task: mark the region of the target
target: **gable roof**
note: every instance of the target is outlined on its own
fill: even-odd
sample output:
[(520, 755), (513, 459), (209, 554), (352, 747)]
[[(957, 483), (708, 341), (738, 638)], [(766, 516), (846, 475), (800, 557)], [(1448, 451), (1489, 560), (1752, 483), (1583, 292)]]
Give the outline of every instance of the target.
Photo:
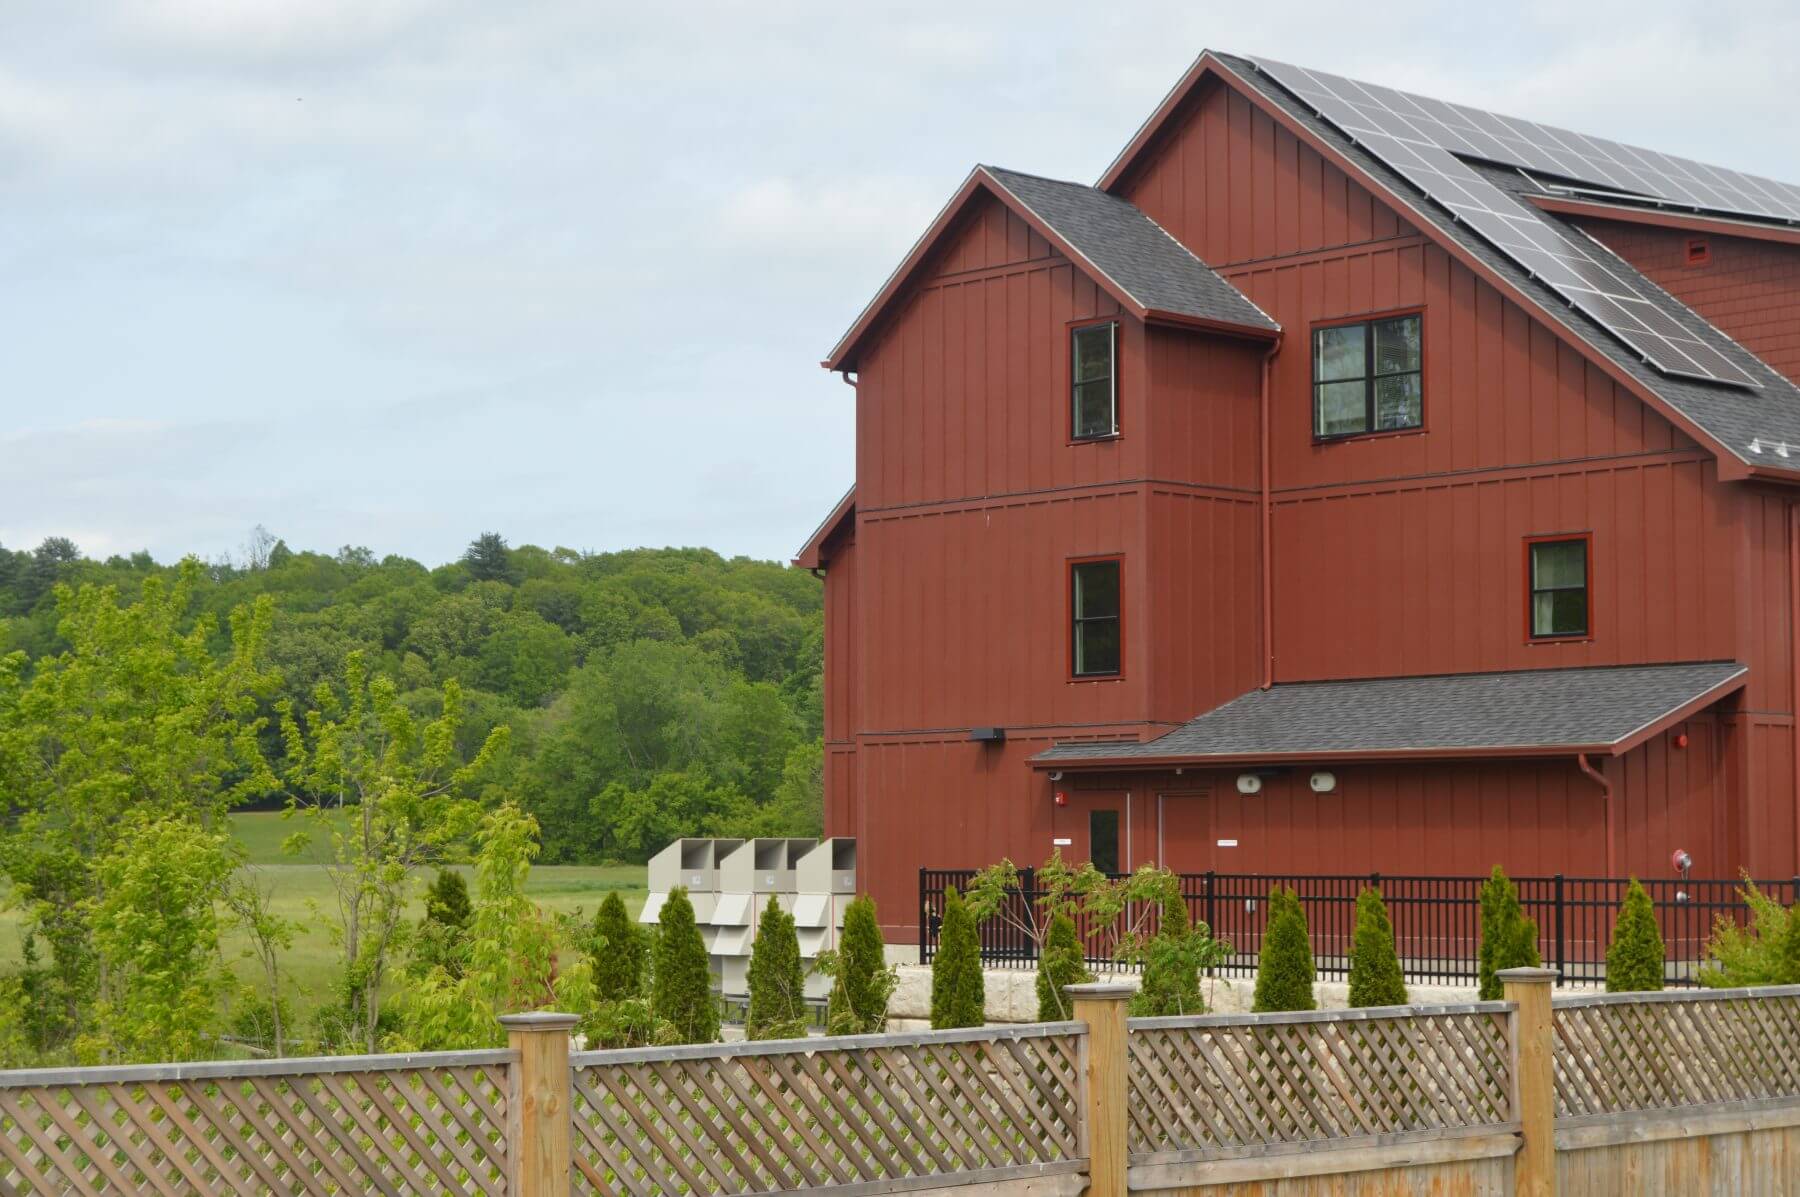
[[(1716, 455), (1724, 477), (1762, 476), (1800, 482), (1800, 388), (1596, 241), (1548, 209), (1530, 205), (1547, 224), (1581, 240), (1584, 248), (1635, 289), (1654, 307), (1754, 379), (1754, 389), (1667, 375), (1647, 364), (1639, 353), (1430, 198), (1420, 189), (1249, 60), (1208, 51), (1203, 54), (1103, 175), (1099, 186), (1115, 190), (1196, 87), (1209, 75), (1242, 92), (1331, 160), (1398, 206), (1410, 221), (1531, 312), (1569, 334), (1570, 341), (1602, 369)], [(1476, 160), (1466, 163), (1482, 178), (1524, 202), (1548, 189), (1518, 168), (1496, 166)]]
[(980, 194), (988, 194), (1014, 212), (1138, 319), (1197, 327), (1235, 335), (1272, 339), (1281, 331), (1275, 321), (1131, 203), (1093, 187), (982, 165), (978, 165), (821, 365), (834, 370), (854, 370), (856, 352), (890, 306), (912, 280), (934, 247)]
[(853, 526), (856, 508), (856, 487), (852, 485), (795, 555), (793, 563), (796, 567), (808, 569), (822, 569), (829, 559), (830, 554), (825, 551), (827, 545), (844, 527)]
[(1708, 662), (1281, 684), (1243, 695), (1150, 742), (1062, 743), (1032, 758), (1036, 767), (1228, 764), (1438, 757), (1618, 755), (1743, 686), (1749, 670), (1736, 662)]

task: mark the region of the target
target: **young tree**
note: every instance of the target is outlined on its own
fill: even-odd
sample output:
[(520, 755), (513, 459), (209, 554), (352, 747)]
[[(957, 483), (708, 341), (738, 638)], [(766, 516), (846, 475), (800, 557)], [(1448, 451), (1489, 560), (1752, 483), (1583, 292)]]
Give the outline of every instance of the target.
[(1394, 932), (1381, 891), (1368, 886), (1360, 892), (1357, 901), (1357, 918), (1350, 970), (1348, 1004), (1352, 1007), (1404, 1005), (1407, 1001), (1407, 993), (1397, 954)]
[(1741, 926), (1725, 916), (1718, 916), (1706, 948), (1707, 962), (1695, 976), (1701, 985), (1713, 988), (1731, 988), (1800, 983), (1800, 919), (1793, 909), (1785, 908), (1758, 889), (1746, 872), (1739, 894), (1752, 913), (1749, 926)]
[[(509, 732), (497, 727), (467, 766), (460, 761), (455, 739), (462, 708), (461, 688), (448, 681), (442, 691), (442, 714), (425, 722), (401, 702), (391, 679), (368, 671), (361, 651), (347, 659), (344, 692), (322, 684), (314, 693), (315, 707), (300, 718), (287, 703), (280, 704), (292, 809), (309, 820), (330, 845), (331, 860), (327, 867), (337, 905), (334, 938), (340, 950), (341, 1034), (370, 1053), (379, 1048), (383, 991), (395, 953), (404, 947), (407, 931), (403, 916), (415, 872), (454, 854), (474, 830), (481, 815), (476, 783), (499, 757)], [(347, 828), (338, 827), (325, 800), (354, 811)], [(289, 850), (303, 850), (307, 835), (290, 836)]]
[(806, 1033), (804, 977), (794, 918), (781, 909), (775, 896), (771, 895), (761, 917), (748, 971), (748, 1005), (746, 1034), (752, 1040), (803, 1038)]
[(611, 891), (602, 901), (595, 917), (592, 935), (594, 975), (598, 995), (601, 1001), (615, 1001), (635, 997), (642, 993), (645, 950), (644, 934), (633, 924), (618, 891)]
[(1199, 966), (1190, 949), (1193, 932), (1185, 900), (1178, 887), (1165, 894), (1160, 904), (1161, 915), (1156, 932), (1141, 947), (1141, 957), (1143, 966), (1141, 986), (1130, 1002), (1130, 1014), (1142, 1017), (1204, 1013), (1204, 1006), (1199, 987)]
[(1260, 1012), (1313, 1010), (1316, 1006), (1313, 989), (1315, 969), (1306, 917), (1295, 890), (1276, 886), (1271, 893), (1253, 999), (1253, 1011)]
[(1064, 990), (1067, 986), (1091, 982), (1095, 976), (1086, 966), (1084, 953), (1074, 920), (1066, 913), (1060, 913), (1051, 918), (1040, 958), (1036, 984), (1038, 1004), (1038, 1021), (1043, 1022), (1063, 1021), (1072, 1017), (1072, 1005)]
[(896, 983), (897, 971), (887, 964), (873, 900), (865, 894), (853, 900), (846, 908), (840, 946), (836, 952), (822, 954), (818, 966), (835, 978), (828, 1000), (828, 1028), (832, 1034), (878, 1034), (886, 1029), (888, 1003)]
[(985, 1022), (985, 989), (976, 922), (955, 888), (951, 887), (945, 895), (945, 905), (936, 953), (932, 961), (931, 1024), (934, 1030), (982, 1026)]
[(1664, 988), (1664, 947), (1662, 935), (1650, 897), (1636, 878), (1631, 877), (1607, 954), (1606, 988), (1608, 992), (1656, 991)]
[(423, 976), (439, 966), (453, 977), (461, 975), (467, 949), (466, 932), (473, 912), (467, 886), (460, 873), (451, 868), (440, 868), (426, 891), (424, 916), (415, 930), (411, 951), (411, 971), (414, 976)]
[(271, 1056), (285, 1056), (290, 1016), (283, 981), (282, 953), (290, 949), (298, 924), (275, 913), (272, 886), (265, 884), (260, 874), (240, 858), (235, 861), (236, 870), (223, 886), (222, 899), (225, 908), (250, 943), (244, 954), (257, 960), (262, 985), (253, 1002), (255, 1016), (238, 1020), (249, 1025), (258, 1037), (268, 1043)]
[(707, 949), (696, 923), (693, 908), (685, 887), (677, 887), (670, 892), (661, 910), (654, 962), (652, 1005), (655, 1016), (669, 1023), (680, 1043), (713, 1043), (719, 1038), (719, 1017), (712, 991)]
[(1499, 865), (1495, 865), (1489, 878), (1484, 882), (1480, 892), (1481, 941), (1479, 947), (1480, 999), (1499, 1000), (1503, 995), (1503, 984), (1496, 974), (1502, 970), (1517, 967), (1535, 967), (1541, 965), (1537, 944), (1537, 927), (1534, 921), (1524, 916), (1516, 888)]

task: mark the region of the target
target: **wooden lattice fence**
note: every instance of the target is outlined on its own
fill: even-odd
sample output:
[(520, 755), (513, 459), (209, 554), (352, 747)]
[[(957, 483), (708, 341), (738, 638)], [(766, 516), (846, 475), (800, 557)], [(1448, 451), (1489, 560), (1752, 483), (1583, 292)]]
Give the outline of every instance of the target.
[(1505, 1133), (1518, 1127), (1513, 1107), (1508, 1004), (1495, 1002), (1453, 1006), (1139, 1019), (1129, 1021), (1129, 1142), (1132, 1166), (1236, 1158), (1306, 1145), (1350, 1146), (1427, 1137)]
[(1578, 1125), (1617, 1116), (1698, 1107), (1748, 1106), (1800, 1100), (1800, 985), (1769, 988), (1595, 995), (1557, 1000), (1554, 1008), (1556, 1107), (1559, 1125)]
[(504, 1197), (509, 1051), (502, 1051), (0, 1072), (0, 1191), (9, 1194), (154, 1194), (166, 1197), (255, 1193), (306, 1195), (379, 1193), (392, 1197), (449, 1193)]
[(780, 1042), (576, 1054), (573, 1058), (576, 1192), (647, 1197), (684, 1193), (747, 1194), (832, 1186), (883, 1190), (919, 1177), (952, 1177), (959, 1184), (1080, 1171), (1084, 1166), (1081, 1078), (1082, 1024), (1054, 1023), (1027, 1026)]

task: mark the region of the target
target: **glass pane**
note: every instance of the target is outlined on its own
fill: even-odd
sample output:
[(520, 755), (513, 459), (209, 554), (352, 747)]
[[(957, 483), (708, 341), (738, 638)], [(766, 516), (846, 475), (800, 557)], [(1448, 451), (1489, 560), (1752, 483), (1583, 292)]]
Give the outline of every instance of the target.
[(1074, 567), (1075, 592), (1075, 614), (1077, 618), (1116, 617), (1119, 613), (1119, 563), (1114, 561), (1081, 564)]
[(1373, 330), (1376, 374), (1416, 371), (1421, 370), (1420, 325), (1419, 316), (1409, 316), (1375, 323)]
[(1533, 636), (1579, 635), (1587, 633), (1587, 593), (1584, 588), (1543, 592), (1534, 595)]
[(1090, 811), (1089, 824), (1089, 859), (1097, 870), (1108, 875), (1120, 873), (1119, 836), (1119, 812), (1110, 810), (1102, 811)]
[(1532, 546), (1533, 573), (1532, 590), (1546, 590), (1564, 587), (1582, 587), (1586, 581), (1586, 545), (1584, 541), (1541, 542)]
[(1315, 381), (1329, 381), (1363, 377), (1367, 372), (1365, 366), (1365, 344), (1366, 326), (1358, 324), (1321, 329), (1315, 332)]
[(1077, 676), (1115, 674), (1120, 672), (1119, 621), (1115, 618), (1082, 621), (1076, 625), (1075, 672)]
[(1380, 377), (1374, 380), (1376, 429), (1398, 429), (1418, 427), (1422, 424), (1421, 380), (1419, 374), (1404, 374), (1390, 377)]
[(1098, 381), (1077, 384), (1075, 388), (1075, 421), (1074, 434), (1076, 438), (1111, 435), (1117, 431), (1113, 398), (1113, 384), (1109, 378)]
[(1354, 382), (1319, 384), (1316, 388), (1315, 434), (1319, 436), (1337, 436), (1368, 431), (1367, 420), (1365, 383), (1359, 380)]
[(1112, 325), (1102, 325), (1076, 330), (1074, 334), (1074, 381), (1078, 383), (1098, 379), (1109, 378), (1112, 374)]

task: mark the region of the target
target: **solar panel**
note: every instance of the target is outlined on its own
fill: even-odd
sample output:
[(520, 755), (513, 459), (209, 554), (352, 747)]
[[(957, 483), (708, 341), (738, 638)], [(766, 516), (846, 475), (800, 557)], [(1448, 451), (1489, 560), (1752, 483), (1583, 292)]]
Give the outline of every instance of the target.
[(1736, 202), (1755, 183), (1766, 206), (1782, 206), (1800, 220), (1800, 189), (1607, 141), (1266, 60), (1255, 60), (1258, 67), (1538, 279), (1617, 336), (1656, 369), (1668, 374), (1759, 389), (1761, 383), (1652, 303), (1630, 279), (1607, 266), (1607, 255), (1590, 238), (1569, 232), (1487, 180), (1461, 160), (1465, 157), (1573, 178), (1640, 195), (1663, 196), (1656, 189)]

